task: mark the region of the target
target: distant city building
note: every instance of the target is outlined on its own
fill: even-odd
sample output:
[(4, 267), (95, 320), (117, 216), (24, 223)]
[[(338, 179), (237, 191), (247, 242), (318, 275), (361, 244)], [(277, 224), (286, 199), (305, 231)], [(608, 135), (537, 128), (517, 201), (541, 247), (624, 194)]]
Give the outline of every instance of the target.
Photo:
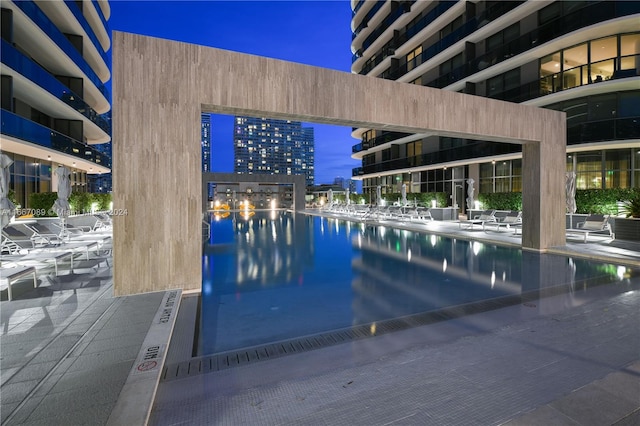
[(349, 179), (348, 182), (348, 186), (347, 186), (351, 193), (353, 194), (357, 193), (357, 181), (353, 179)]
[(346, 185), (347, 183), (344, 177), (336, 177), (334, 180), (333, 184), (336, 185), (340, 186), (341, 188), (346, 189)]
[(302, 127), (301, 123), (287, 120), (245, 117), (235, 117), (234, 134), (234, 172), (241, 174), (263, 174), (304, 175), (307, 187), (314, 184), (314, 129), (309, 127)]
[(28, 207), (31, 194), (57, 191), (57, 177), (54, 172), (60, 164), (71, 170), (71, 184), (73, 192), (87, 192), (92, 183), (88, 176), (108, 175), (111, 170), (111, 158), (99, 146), (111, 141), (111, 126), (104, 114), (111, 110), (110, 95), (105, 85), (111, 78), (110, 59), (107, 53), (111, 46), (109, 26), (110, 8), (108, 1), (2, 1), (1, 96), (2, 120), (0, 144), (2, 150), (13, 162), (10, 171), (10, 187), (19, 206)]
[(210, 114), (203, 113), (201, 116), (201, 135), (202, 157), (202, 172), (211, 172), (211, 118)]

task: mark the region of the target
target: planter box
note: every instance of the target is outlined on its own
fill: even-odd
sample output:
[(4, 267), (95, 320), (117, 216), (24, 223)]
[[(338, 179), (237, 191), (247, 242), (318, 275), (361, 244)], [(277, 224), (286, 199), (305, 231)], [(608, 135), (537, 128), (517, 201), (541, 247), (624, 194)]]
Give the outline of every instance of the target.
[(636, 241), (640, 242), (640, 219), (636, 218), (623, 218), (617, 217), (612, 219), (612, 228), (615, 235), (615, 239), (618, 240)]

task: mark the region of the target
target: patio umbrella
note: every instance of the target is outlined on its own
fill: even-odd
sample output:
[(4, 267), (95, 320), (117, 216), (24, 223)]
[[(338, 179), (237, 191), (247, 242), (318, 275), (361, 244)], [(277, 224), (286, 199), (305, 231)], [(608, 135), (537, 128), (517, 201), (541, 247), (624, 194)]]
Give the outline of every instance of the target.
[(346, 189), (346, 193), (345, 197), (346, 205), (350, 205), (350, 190), (348, 189)]
[(401, 187), (401, 198), (402, 196), (401, 204), (402, 206), (406, 206), (407, 204), (407, 193), (406, 184), (403, 183)]
[(576, 176), (575, 172), (566, 172), (566, 179), (565, 183), (566, 189), (566, 209), (570, 216), (570, 228), (574, 227), (572, 226), (572, 215), (576, 212), (577, 208), (575, 199), (576, 191)]
[(14, 161), (5, 154), (0, 154), (0, 224), (0, 228), (4, 228), (11, 220), (15, 213), (15, 205), (8, 199), (10, 175), (9, 168)]
[(376, 202), (378, 206), (381, 206), (382, 204), (381, 190), (381, 186), (379, 184), (376, 189)]
[(55, 172), (58, 178), (57, 192), (58, 196), (52, 208), (61, 219), (64, 226), (64, 220), (70, 215), (70, 207), (68, 199), (71, 193), (70, 171), (66, 168), (60, 165)]
[(332, 189), (329, 189), (327, 195), (328, 204), (331, 205), (333, 201), (333, 193)]
[(467, 209), (469, 210), (473, 208), (474, 196), (474, 188), (473, 186), (475, 182), (474, 179), (469, 178), (468, 180), (467, 178), (467, 195), (468, 195), (466, 200), (467, 204)]

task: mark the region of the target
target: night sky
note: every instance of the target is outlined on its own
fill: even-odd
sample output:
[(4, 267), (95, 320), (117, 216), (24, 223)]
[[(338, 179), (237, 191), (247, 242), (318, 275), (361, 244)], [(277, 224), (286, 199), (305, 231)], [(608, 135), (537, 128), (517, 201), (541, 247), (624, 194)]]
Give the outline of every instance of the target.
[[(352, 54), (350, 50), (351, 36), (350, 25), (351, 13), (349, 1), (126, 1), (110, 0), (111, 16), (109, 23), (112, 30), (135, 33), (274, 58), (343, 71), (350, 72)], [(315, 128), (315, 184), (332, 183), (335, 177), (351, 178), (351, 168), (360, 166), (360, 162), (351, 158), (351, 146), (359, 142), (350, 136), (351, 128), (307, 123)], [(212, 170), (219, 172), (233, 172), (233, 116), (212, 115)]]

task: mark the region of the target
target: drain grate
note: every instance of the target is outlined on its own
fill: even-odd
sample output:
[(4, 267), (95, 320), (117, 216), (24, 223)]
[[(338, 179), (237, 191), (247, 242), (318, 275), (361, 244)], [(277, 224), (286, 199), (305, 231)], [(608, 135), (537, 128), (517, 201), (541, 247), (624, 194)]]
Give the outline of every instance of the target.
[(485, 312), (513, 305), (535, 301), (542, 297), (547, 297), (565, 293), (570, 291), (569, 286), (557, 286), (526, 293), (495, 298), (412, 315), (404, 317), (376, 322), (374, 331), (371, 324), (360, 325), (344, 329), (248, 348), (211, 355), (193, 358), (187, 361), (165, 365), (161, 377), (161, 381), (168, 381), (180, 379), (195, 375), (209, 373), (237, 367), (257, 362), (367, 338), (395, 332), (478, 313)]

